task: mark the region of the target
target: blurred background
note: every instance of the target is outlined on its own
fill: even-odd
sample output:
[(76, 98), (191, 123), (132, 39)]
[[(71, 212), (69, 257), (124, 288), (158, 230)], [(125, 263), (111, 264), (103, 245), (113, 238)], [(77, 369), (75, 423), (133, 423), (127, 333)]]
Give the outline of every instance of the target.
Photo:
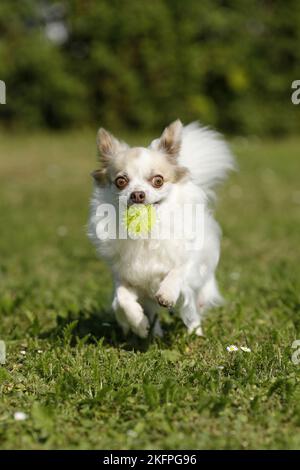
[(184, 0), (154, 0), (150, 2), (138, 0), (68, 0), (63, 1), (27, 0), (16, 2), (0, 0), (0, 79), (6, 83), (6, 105), (0, 106), (0, 127), (5, 128), (41, 128), (62, 129), (74, 127), (97, 127), (101, 124), (110, 128), (147, 131), (160, 129), (173, 119), (179, 117), (185, 122), (198, 119), (227, 133), (237, 135), (279, 135), (298, 132), (300, 125), (300, 112), (291, 102), (291, 82), (299, 77), (300, 51), (300, 4), (298, 0)]
[[(292, 103), (292, 82), (300, 78), (300, 0), (75, 0), (63, 1), (29, 0), (0, 0), (0, 80), (6, 84), (6, 104), (0, 104), (0, 339), (6, 342), (7, 364), (0, 367), (0, 447), (6, 449), (101, 448), (187, 449), (192, 448), (300, 448), (300, 376), (291, 360), (292, 342), (300, 337), (300, 283), (299, 244), (300, 190), (299, 186), (300, 108)], [(114, 323), (110, 310), (112, 286), (110, 271), (97, 256), (86, 234), (92, 179), (89, 174), (96, 168), (96, 130), (103, 125), (133, 145), (147, 145), (170, 122), (178, 117), (185, 123), (196, 119), (225, 133), (237, 159), (239, 171), (231, 175), (219, 194), (216, 216), (222, 227), (222, 256), (217, 276), (226, 304), (209, 315), (203, 324), (206, 338), (188, 338), (180, 320), (161, 312), (166, 335), (162, 343), (125, 339)], [(228, 353), (225, 348), (231, 344), (249, 346), (253, 353)], [(14, 412), (25, 412), (29, 419), (15, 423)]]

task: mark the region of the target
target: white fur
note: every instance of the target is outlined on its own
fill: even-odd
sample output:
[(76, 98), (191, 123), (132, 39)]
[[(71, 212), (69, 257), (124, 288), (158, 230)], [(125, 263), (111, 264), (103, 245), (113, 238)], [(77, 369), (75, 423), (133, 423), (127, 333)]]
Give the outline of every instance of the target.
[[(115, 283), (113, 306), (117, 320), (126, 334), (129, 329), (141, 337), (146, 337), (149, 331), (150, 323), (154, 321), (158, 305), (157, 301), (169, 307), (179, 305), (180, 316), (189, 331), (202, 335), (201, 319), (205, 310), (209, 307), (219, 304), (222, 299), (219, 293), (215, 277), (215, 270), (218, 263), (220, 251), (220, 230), (209, 208), (209, 200), (212, 195), (215, 184), (224, 178), (228, 170), (233, 169), (233, 159), (227, 146), (217, 133), (193, 123), (183, 128), (181, 138), (181, 147), (177, 162), (189, 170), (189, 177), (177, 184), (166, 184), (159, 194), (163, 196), (157, 210), (160, 228), (163, 229), (168, 215), (173, 208), (187, 204), (202, 204), (204, 208), (203, 229), (203, 239), (196, 235), (192, 240), (136, 239), (122, 240), (118, 239), (101, 241), (96, 234), (99, 218), (96, 213), (99, 204), (108, 203), (118, 207), (118, 193), (112, 185), (108, 185), (103, 188), (96, 185), (91, 202), (91, 212), (89, 224), (89, 236), (101, 256), (107, 260), (111, 266)], [(125, 193), (127, 198), (132, 190), (144, 190), (147, 195), (147, 203), (155, 203), (158, 191), (149, 186), (143, 179), (143, 169), (149, 164), (150, 150), (157, 149), (160, 140), (156, 139), (150, 144), (149, 149), (143, 149), (136, 163), (135, 175)], [(162, 334), (158, 320), (154, 326), (154, 333), (158, 335)], [(188, 220), (185, 225), (193, 224)]]

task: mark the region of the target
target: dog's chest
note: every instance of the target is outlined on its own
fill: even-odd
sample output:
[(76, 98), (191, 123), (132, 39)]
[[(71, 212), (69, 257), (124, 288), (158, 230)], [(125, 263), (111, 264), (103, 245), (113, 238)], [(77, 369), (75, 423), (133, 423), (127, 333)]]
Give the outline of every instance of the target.
[(115, 267), (117, 273), (121, 280), (152, 295), (156, 292), (162, 279), (167, 275), (169, 271), (177, 265), (180, 254), (180, 244), (167, 240), (127, 240), (119, 246), (120, 249), (116, 258)]

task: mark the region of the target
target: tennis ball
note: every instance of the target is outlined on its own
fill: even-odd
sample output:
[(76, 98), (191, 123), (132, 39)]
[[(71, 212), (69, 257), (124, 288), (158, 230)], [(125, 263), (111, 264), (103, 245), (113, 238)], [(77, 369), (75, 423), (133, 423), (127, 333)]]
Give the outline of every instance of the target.
[(151, 231), (155, 224), (156, 220), (156, 211), (154, 206), (150, 204), (146, 205), (142, 204), (135, 204), (137, 205), (132, 205), (127, 208), (124, 215), (124, 223), (129, 235), (135, 237), (144, 236)]

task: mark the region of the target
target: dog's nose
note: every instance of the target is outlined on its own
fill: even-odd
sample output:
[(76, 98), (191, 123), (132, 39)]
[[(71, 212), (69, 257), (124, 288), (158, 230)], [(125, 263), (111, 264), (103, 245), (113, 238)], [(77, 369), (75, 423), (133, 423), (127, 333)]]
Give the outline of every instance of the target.
[(135, 191), (131, 193), (130, 198), (133, 203), (143, 203), (145, 200), (145, 192), (143, 191)]

